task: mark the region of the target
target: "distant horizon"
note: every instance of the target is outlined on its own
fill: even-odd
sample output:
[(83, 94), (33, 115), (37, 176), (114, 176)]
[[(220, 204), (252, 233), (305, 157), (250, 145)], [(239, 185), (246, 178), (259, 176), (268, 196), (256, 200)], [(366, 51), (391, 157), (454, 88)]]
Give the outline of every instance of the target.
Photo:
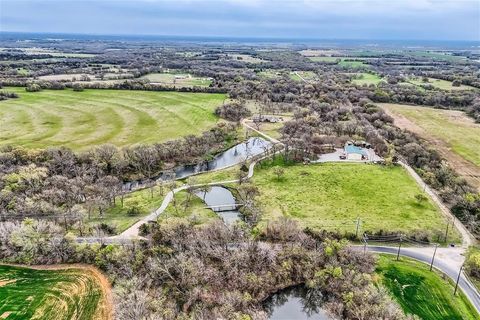
[(2, 31), (0, 33), (0, 41), (3, 35), (22, 36), (25, 38), (38, 36), (44, 38), (47, 36), (63, 36), (75, 40), (82, 40), (90, 38), (105, 40), (121, 40), (126, 41), (130, 40), (145, 41), (189, 41), (226, 42), (232, 42), (236, 43), (243, 42), (268, 43), (289, 43), (298, 45), (325, 42), (341, 42), (336, 45), (346, 44), (363, 46), (386, 45), (400, 44), (406, 46), (421, 46), (422, 44), (426, 46), (431, 46), (443, 44), (456, 44), (466, 46), (471, 46), (480, 48), (480, 40), (457, 39), (453, 40), (435, 39), (372, 39), (338, 38), (293, 38), (277, 36), (278, 37), (252, 36), (232, 36), (210, 35), (177, 35), (155, 34), (116, 34), (61, 32), (42, 32)]

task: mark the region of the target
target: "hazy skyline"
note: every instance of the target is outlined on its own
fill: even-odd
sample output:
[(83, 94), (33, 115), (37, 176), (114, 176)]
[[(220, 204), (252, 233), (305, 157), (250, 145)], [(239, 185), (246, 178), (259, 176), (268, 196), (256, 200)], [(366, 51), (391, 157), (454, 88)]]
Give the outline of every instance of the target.
[(391, 1), (369, 0), (339, 0), (335, 1), (317, 0), (291, 1), (243, 0), (212, 0), (208, 1), (190, 0), (133, 0), (82, 0), (0, 0), (0, 31), (97, 34), (158, 35), (248, 37), (310, 38), (325, 39), (394, 39), (429, 40), (480, 40), (480, 0), (459, 0), (455, 1), (425, 0), (395, 0)]

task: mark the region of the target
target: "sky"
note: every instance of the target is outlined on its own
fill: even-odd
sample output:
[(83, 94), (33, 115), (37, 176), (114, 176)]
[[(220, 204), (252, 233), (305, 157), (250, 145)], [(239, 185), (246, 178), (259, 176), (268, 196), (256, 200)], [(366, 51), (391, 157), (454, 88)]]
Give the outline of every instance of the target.
[(209, 0), (205, 1), (197, 0), (0, 0), (0, 31), (93, 34), (150, 35), (206, 36), (308, 39), (369, 39), (402, 40), (472, 40), (480, 41), (480, 0)]

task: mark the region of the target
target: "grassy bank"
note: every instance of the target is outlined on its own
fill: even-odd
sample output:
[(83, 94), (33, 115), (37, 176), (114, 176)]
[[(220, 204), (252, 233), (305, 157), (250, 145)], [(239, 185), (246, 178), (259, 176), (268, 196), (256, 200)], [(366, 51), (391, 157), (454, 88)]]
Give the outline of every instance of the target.
[(119, 146), (167, 141), (191, 134), (199, 134), (213, 126), (218, 120), (213, 111), (227, 97), (223, 94), (136, 91), (120, 90), (86, 90), (82, 92), (75, 92), (71, 90), (44, 90), (40, 92), (26, 92), (24, 88), (6, 88), (5, 90), (17, 93), (19, 98), (0, 101), (0, 145), (13, 144), (36, 148), (63, 145), (79, 151), (93, 146), (109, 143)]
[(214, 221), (219, 218), (217, 214), (211, 210), (205, 208), (206, 204), (200, 198), (195, 195), (188, 195), (187, 191), (181, 191), (175, 195), (175, 203), (172, 201), (163, 213), (159, 216), (159, 223), (170, 223), (174, 221), (190, 221), (196, 224), (202, 224)]
[(479, 319), (479, 315), (463, 293), (453, 296), (454, 286), (453, 282), (438, 272), (434, 271), (429, 271), (428, 265), (408, 259), (402, 257), (400, 261), (395, 261), (395, 257), (388, 255), (380, 255), (378, 262), (376, 272), (379, 276), (379, 280), (388, 290), (392, 296), (401, 306), (405, 313), (415, 315), (424, 320), (455, 319)]

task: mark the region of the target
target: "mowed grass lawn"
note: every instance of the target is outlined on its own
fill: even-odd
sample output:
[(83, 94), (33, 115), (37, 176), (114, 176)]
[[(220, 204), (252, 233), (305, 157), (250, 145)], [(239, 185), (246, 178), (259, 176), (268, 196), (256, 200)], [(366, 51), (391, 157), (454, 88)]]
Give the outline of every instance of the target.
[(461, 85), (457, 87), (452, 85), (452, 81), (443, 80), (443, 79), (428, 78), (430, 82), (423, 82), (421, 78), (416, 78), (408, 80), (409, 83), (420, 86), (423, 85), (430, 84), (434, 87), (440, 89), (449, 91), (454, 90), (475, 90), (475, 88), (471, 86), (465, 85)]
[(390, 255), (381, 255), (379, 258), (376, 271), (380, 278), (380, 283), (386, 287), (392, 296), (400, 305), (406, 314), (415, 315), (424, 320), (436, 320), (443, 319), (454, 320), (479, 319), (480, 316), (463, 293), (453, 295), (454, 289), (454, 285), (452, 281), (447, 279), (439, 273), (435, 271), (429, 271), (429, 266), (425, 264), (402, 257), (399, 261), (395, 261), (395, 257)]
[(364, 84), (368, 85), (372, 84), (376, 85), (382, 81), (383, 81), (381, 77), (375, 74), (367, 73), (359, 73), (358, 76), (358, 78), (352, 80), (352, 83), (360, 85), (364, 85)]
[(178, 138), (190, 134), (198, 134), (214, 126), (218, 119), (214, 114), (214, 109), (222, 103), (226, 96), (222, 94), (109, 90), (88, 89), (82, 92), (75, 92), (71, 90), (44, 90), (40, 92), (26, 92), (24, 88), (5, 88), (6, 91), (18, 93), (19, 98), (0, 101), (0, 145), (11, 144), (22, 145), (26, 147), (39, 148), (50, 146), (66, 146), (76, 150), (83, 150), (93, 146), (109, 143), (119, 146), (123, 146), (141, 143), (161, 142)]
[(378, 105), (394, 113), (405, 117), (409, 120), (413, 122), (434, 138), (439, 139), (445, 142), (451, 150), (480, 168), (480, 124), (476, 123), (464, 113), (460, 111), (444, 110), (420, 106), (414, 106), (398, 104), (380, 104)]
[(0, 319), (101, 319), (105, 319), (106, 315), (100, 308), (105, 299), (102, 289), (94, 276), (85, 270), (76, 269), (54, 270), (39, 270), (28, 268), (0, 265)]
[[(103, 216), (99, 216), (98, 212), (94, 213), (86, 223), (90, 226), (97, 225), (101, 223), (104, 223), (114, 227), (117, 234), (122, 232), (138, 221), (143, 217), (151, 213), (160, 207), (163, 201), (164, 197), (169, 191), (166, 187), (155, 186), (151, 188), (143, 189), (132, 192), (124, 196), (123, 205), (122, 205), (120, 197), (117, 197), (115, 205), (105, 210)], [(136, 208), (135, 214), (132, 214), (131, 209)]]
[(445, 230), (446, 222), (436, 206), (429, 199), (420, 203), (414, 197), (422, 191), (415, 182), (402, 167), (390, 167), (366, 164), (331, 163), (329, 164), (301, 165), (286, 166), (284, 177), (278, 180), (271, 167), (263, 168), (257, 168), (253, 177), (254, 184), (259, 188), (261, 194), (259, 200), (264, 210), (263, 225), (269, 220), (281, 217), (288, 217), (297, 220), (301, 226), (319, 229), (355, 232), (355, 220), (359, 217), (362, 221), (361, 232), (372, 232), (382, 230), (394, 232), (399, 231), (409, 233), (418, 230), (424, 230), (432, 234), (438, 234)]

